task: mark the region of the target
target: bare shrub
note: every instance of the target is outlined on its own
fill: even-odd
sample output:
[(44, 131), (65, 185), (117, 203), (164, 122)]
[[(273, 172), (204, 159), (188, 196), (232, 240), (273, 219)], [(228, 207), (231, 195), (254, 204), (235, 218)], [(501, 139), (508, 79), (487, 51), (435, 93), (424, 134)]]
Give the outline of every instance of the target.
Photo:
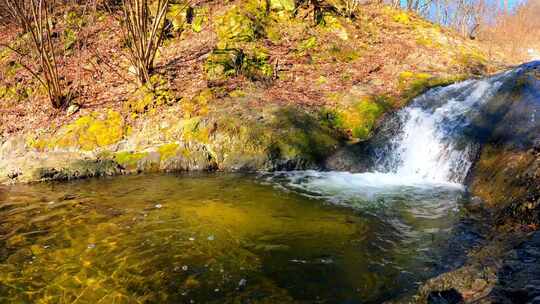
[(155, 1), (155, 13), (153, 16), (147, 0), (123, 0), (124, 22), (125, 35), (128, 43), (129, 57), (132, 65), (135, 69), (135, 73), (141, 84), (150, 84), (150, 77), (153, 70), (156, 54), (163, 40), (165, 29), (165, 20), (169, 4), (169, 0), (159, 0)]
[(14, 23), (18, 24), (21, 28), (24, 33), (28, 31), (26, 19), (30, 18), (30, 4), (31, 4), (29, 0), (21, 0), (17, 1), (9, 0), (0, 0), (0, 17), (4, 23)]
[[(54, 108), (60, 108), (65, 104), (66, 96), (61, 84), (58, 71), (55, 53), (55, 46), (53, 42), (53, 32), (51, 28), (51, 8), (47, 0), (30, 0), (26, 1), (16, 0), (0, 0), (4, 6), (10, 8), (10, 13), (20, 27), (22, 31), (27, 33), (30, 38), (32, 49), (38, 54), (39, 71), (36, 71), (29, 66), (24, 64), (20, 59), (20, 64), (27, 70), (45, 87), (50, 101)], [(1, 45), (11, 49), (22, 57), (28, 56), (7, 45)]]

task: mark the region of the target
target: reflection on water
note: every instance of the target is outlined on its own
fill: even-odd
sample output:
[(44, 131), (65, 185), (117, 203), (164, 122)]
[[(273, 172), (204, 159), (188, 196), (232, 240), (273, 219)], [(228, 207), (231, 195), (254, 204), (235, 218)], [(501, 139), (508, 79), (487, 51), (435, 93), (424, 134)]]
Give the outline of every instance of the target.
[[(415, 283), (427, 278), (438, 263), (441, 249), (458, 218), (455, 202), (460, 193), (455, 189), (438, 189), (423, 192), (420, 197), (409, 191), (386, 196), (379, 194), (369, 208), (359, 208), (359, 202), (352, 208), (334, 205), (330, 196), (300, 193), (281, 178), (230, 175), (182, 176), (165, 175), (120, 177), (55, 184), (19, 185), (0, 190), (0, 303), (359, 303), (380, 302), (414, 289)], [(425, 202), (451, 202), (452, 208), (440, 206), (437, 214), (422, 215)]]

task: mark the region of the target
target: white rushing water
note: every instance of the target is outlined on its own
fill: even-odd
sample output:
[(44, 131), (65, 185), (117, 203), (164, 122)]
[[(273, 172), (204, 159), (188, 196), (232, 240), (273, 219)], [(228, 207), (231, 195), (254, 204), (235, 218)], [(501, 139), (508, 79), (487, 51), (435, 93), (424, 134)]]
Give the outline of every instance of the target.
[(473, 143), (459, 142), (462, 130), (470, 123), (470, 119), (480, 110), (482, 105), (500, 88), (501, 81), (497, 78), (488, 80), (467, 81), (443, 88), (434, 89), (413, 101), (413, 105), (402, 110), (397, 114), (403, 129), (391, 141), (380, 162), (384, 171), (394, 174), (403, 180), (420, 180), (431, 183), (459, 183), (463, 182), (472, 163)]
[(372, 172), (362, 173), (304, 171), (292, 172), (284, 172), (277, 174), (279, 178), (286, 181), (287, 187), (327, 198), (337, 203), (350, 200), (371, 201), (390, 196), (411, 194), (416, 195), (423, 192), (433, 192), (433, 189), (445, 189), (451, 191), (462, 189), (462, 184), (471, 166), (476, 148), (475, 143), (463, 137), (464, 132), (476, 115), (481, 115), (482, 107), (499, 89), (504, 81), (515, 75), (516, 70), (481, 80), (469, 80), (445, 87), (436, 88), (417, 98), (406, 108), (396, 114), (397, 123), (390, 126), (398, 125), (399, 131), (393, 130), (384, 147), (378, 153), (377, 165)]

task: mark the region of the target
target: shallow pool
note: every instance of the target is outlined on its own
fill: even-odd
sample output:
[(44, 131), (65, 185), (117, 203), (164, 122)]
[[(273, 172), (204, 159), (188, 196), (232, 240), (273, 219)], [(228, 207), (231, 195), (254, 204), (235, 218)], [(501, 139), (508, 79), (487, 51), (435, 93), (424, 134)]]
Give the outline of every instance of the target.
[(368, 188), (345, 175), (320, 175), (314, 172), (249, 175), (223, 174), (201, 175), (149, 175), (118, 177), (59, 183), (22, 185), (0, 188), (0, 303), (377, 303), (401, 296), (416, 289), (418, 283), (432, 276), (440, 264), (447, 249), (446, 243), (460, 219), (460, 205), (463, 195), (461, 188), (444, 185), (425, 186), (393, 184)]

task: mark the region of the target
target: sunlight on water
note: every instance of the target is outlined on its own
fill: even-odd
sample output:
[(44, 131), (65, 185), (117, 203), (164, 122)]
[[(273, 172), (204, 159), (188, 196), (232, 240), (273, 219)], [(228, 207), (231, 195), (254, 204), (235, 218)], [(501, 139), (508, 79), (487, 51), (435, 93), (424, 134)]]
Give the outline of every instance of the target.
[[(367, 191), (360, 200), (372, 203), (368, 209), (342, 207), (326, 203), (336, 201), (332, 193), (343, 193), (349, 176), (335, 176), (333, 188), (318, 183), (311, 188), (322, 188), (326, 196), (290, 187), (296, 183), (285, 176), (262, 177), (233, 175), (177, 176), (168, 175), (124, 177), (73, 182), (64, 184), (17, 185), (0, 190), (0, 303), (308, 303), (379, 302), (415, 289), (415, 283), (427, 278), (440, 260), (440, 253), (458, 218), (456, 201), (461, 192), (455, 189), (446, 191), (410, 191), (393, 187), (394, 181), (387, 180), (389, 192)], [(360, 201), (352, 198), (364, 192), (360, 190), (339, 199), (344, 205), (346, 201), (360, 205)], [(452, 202), (449, 209), (444, 202)]]

